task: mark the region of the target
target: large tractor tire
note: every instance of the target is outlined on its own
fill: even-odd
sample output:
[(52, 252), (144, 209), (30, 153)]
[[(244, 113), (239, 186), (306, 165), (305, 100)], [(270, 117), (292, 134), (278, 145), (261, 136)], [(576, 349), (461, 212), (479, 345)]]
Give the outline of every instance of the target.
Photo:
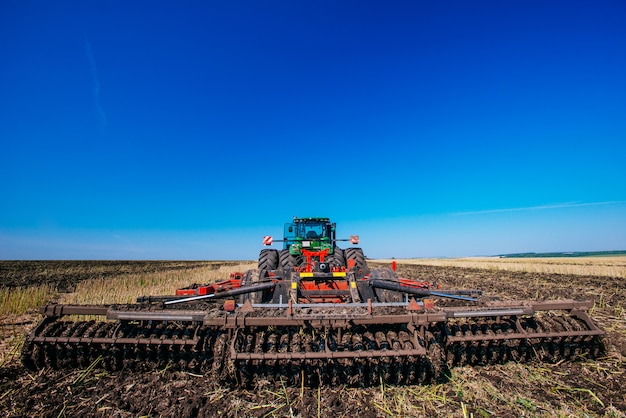
[(325, 258), (329, 265), (333, 267), (347, 267), (344, 252), (343, 250), (337, 247), (334, 250), (333, 254)]
[(279, 265), (279, 255), (277, 250), (269, 249), (263, 249), (260, 253), (258, 263), (258, 269), (263, 270), (274, 270), (278, 269)]
[(369, 273), (369, 269), (367, 265), (365, 257), (361, 248), (354, 247), (350, 247), (345, 250), (345, 258), (348, 266), (350, 264), (350, 260), (354, 260), (354, 265), (353, 269), (357, 274), (358, 277), (363, 277)]
[(284, 249), (279, 252), (279, 266), (287, 271), (293, 271), (293, 268), (299, 266), (302, 261), (302, 256), (297, 256), (291, 255), (288, 249)]

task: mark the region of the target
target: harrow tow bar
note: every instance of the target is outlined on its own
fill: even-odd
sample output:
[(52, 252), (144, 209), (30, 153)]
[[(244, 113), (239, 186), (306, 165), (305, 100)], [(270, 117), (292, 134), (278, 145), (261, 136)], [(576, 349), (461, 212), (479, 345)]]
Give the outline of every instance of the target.
[(472, 297), (460, 295), (451, 294), (438, 292), (431, 292), (433, 291), (429, 292), (429, 295), (434, 296), (453, 299), (468, 301), (476, 301), (477, 299)]
[(468, 301), (476, 301), (476, 299), (471, 297), (465, 296), (458, 294), (451, 294), (434, 291), (431, 291), (427, 289), (416, 288), (405, 286), (399, 283), (382, 280), (375, 279), (370, 281), (370, 285), (373, 287), (385, 289), (394, 291), (401, 292), (424, 297), (429, 296), (435, 296)]

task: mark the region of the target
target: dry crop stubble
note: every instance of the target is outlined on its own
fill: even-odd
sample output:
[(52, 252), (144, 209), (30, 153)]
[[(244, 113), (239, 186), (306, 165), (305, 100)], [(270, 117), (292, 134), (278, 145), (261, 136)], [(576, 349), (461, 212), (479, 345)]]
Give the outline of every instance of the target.
[[(450, 259), (441, 258), (407, 259), (400, 259), (395, 261), (402, 264), (435, 266), (444, 267), (459, 267), (492, 270), (499, 270), (556, 274), (616, 277), (626, 278), (626, 256), (613, 256), (609, 257), (552, 257), (520, 258), (474, 257)], [(389, 263), (395, 260), (377, 260), (382, 263)]]
[(150, 273), (129, 273), (118, 277), (90, 279), (83, 281), (76, 285), (76, 291), (62, 296), (59, 302), (69, 304), (93, 304), (134, 303), (137, 297), (147, 295), (173, 295), (176, 289), (185, 287), (194, 283), (205, 284), (228, 278), (230, 273), (256, 268), (256, 263), (243, 263), (234, 265), (211, 265), (190, 270), (174, 270)]
[[(424, 386), (381, 386), (362, 389), (326, 386), (321, 388), (287, 387), (259, 381), (254, 390), (220, 387), (207, 376), (163, 370), (135, 374), (102, 372), (97, 370), (45, 371), (36, 376), (28, 376), (10, 350), (16, 346), (10, 344), (0, 373), (0, 409), (10, 415), (47, 416), (76, 416), (81, 414), (108, 416), (170, 415), (183, 416), (302, 416), (471, 416), (626, 416), (626, 383), (624, 357), (619, 345), (625, 342), (623, 309), (626, 295), (623, 284), (624, 278), (584, 274), (528, 273), (495, 268), (490, 263), (486, 268), (436, 267), (400, 262), (399, 271), (403, 276), (438, 281), (444, 286), (484, 288), (488, 293), (508, 299), (532, 296), (541, 298), (574, 296), (595, 300), (594, 316), (609, 333), (608, 355), (597, 360), (581, 359), (573, 363), (550, 364), (538, 363), (519, 364), (509, 363), (478, 367), (453, 368), (448, 381)], [(69, 303), (92, 303), (119, 298), (129, 301), (144, 294), (171, 294), (177, 287), (227, 278), (230, 272), (255, 267), (255, 263), (219, 267), (198, 265), (191, 269), (128, 272), (103, 280), (95, 276), (77, 283), (75, 292), (60, 294), (59, 299)], [(10, 333), (19, 333), (21, 325), (13, 325)], [(22, 322), (16, 317), (15, 324)]]

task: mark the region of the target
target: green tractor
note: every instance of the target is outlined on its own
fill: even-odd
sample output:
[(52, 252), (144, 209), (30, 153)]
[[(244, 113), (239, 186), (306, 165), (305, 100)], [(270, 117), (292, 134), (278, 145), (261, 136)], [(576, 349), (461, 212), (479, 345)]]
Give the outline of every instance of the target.
[(257, 266), (261, 270), (272, 270), (283, 269), (288, 271), (307, 268), (317, 271), (341, 270), (354, 268), (366, 274), (367, 268), (365, 257), (361, 248), (351, 247), (344, 250), (337, 246), (337, 241), (348, 241), (352, 244), (359, 244), (359, 236), (352, 236), (348, 239), (336, 239), (336, 223), (331, 223), (329, 218), (300, 218), (294, 217), (292, 222), (286, 223), (284, 227), (284, 236), (282, 240), (273, 241), (271, 236), (264, 237), (264, 245), (270, 245), (274, 242), (283, 242), (283, 250), (269, 249), (261, 250)]

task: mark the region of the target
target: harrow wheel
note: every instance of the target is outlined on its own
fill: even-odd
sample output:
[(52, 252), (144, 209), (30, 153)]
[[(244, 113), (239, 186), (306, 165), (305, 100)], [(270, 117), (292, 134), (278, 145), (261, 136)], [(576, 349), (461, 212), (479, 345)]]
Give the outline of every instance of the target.
[[(375, 288), (374, 290), (378, 301), (383, 302), (399, 302), (403, 301), (403, 294), (398, 292), (386, 289), (380, 288)], [(398, 283), (399, 281), (398, 277), (396, 273), (390, 269), (386, 268), (375, 268), (370, 271), (370, 278), (383, 280)]]
[[(267, 277), (267, 271), (259, 269), (253, 269), (247, 271), (242, 280), (241, 286), (252, 286), (258, 284)], [(265, 302), (268, 298), (268, 291), (259, 291), (243, 294), (240, 297), (240, 302), (244, 303), (249, 300), (253, 304), (257, 303), (261, 303)]]

